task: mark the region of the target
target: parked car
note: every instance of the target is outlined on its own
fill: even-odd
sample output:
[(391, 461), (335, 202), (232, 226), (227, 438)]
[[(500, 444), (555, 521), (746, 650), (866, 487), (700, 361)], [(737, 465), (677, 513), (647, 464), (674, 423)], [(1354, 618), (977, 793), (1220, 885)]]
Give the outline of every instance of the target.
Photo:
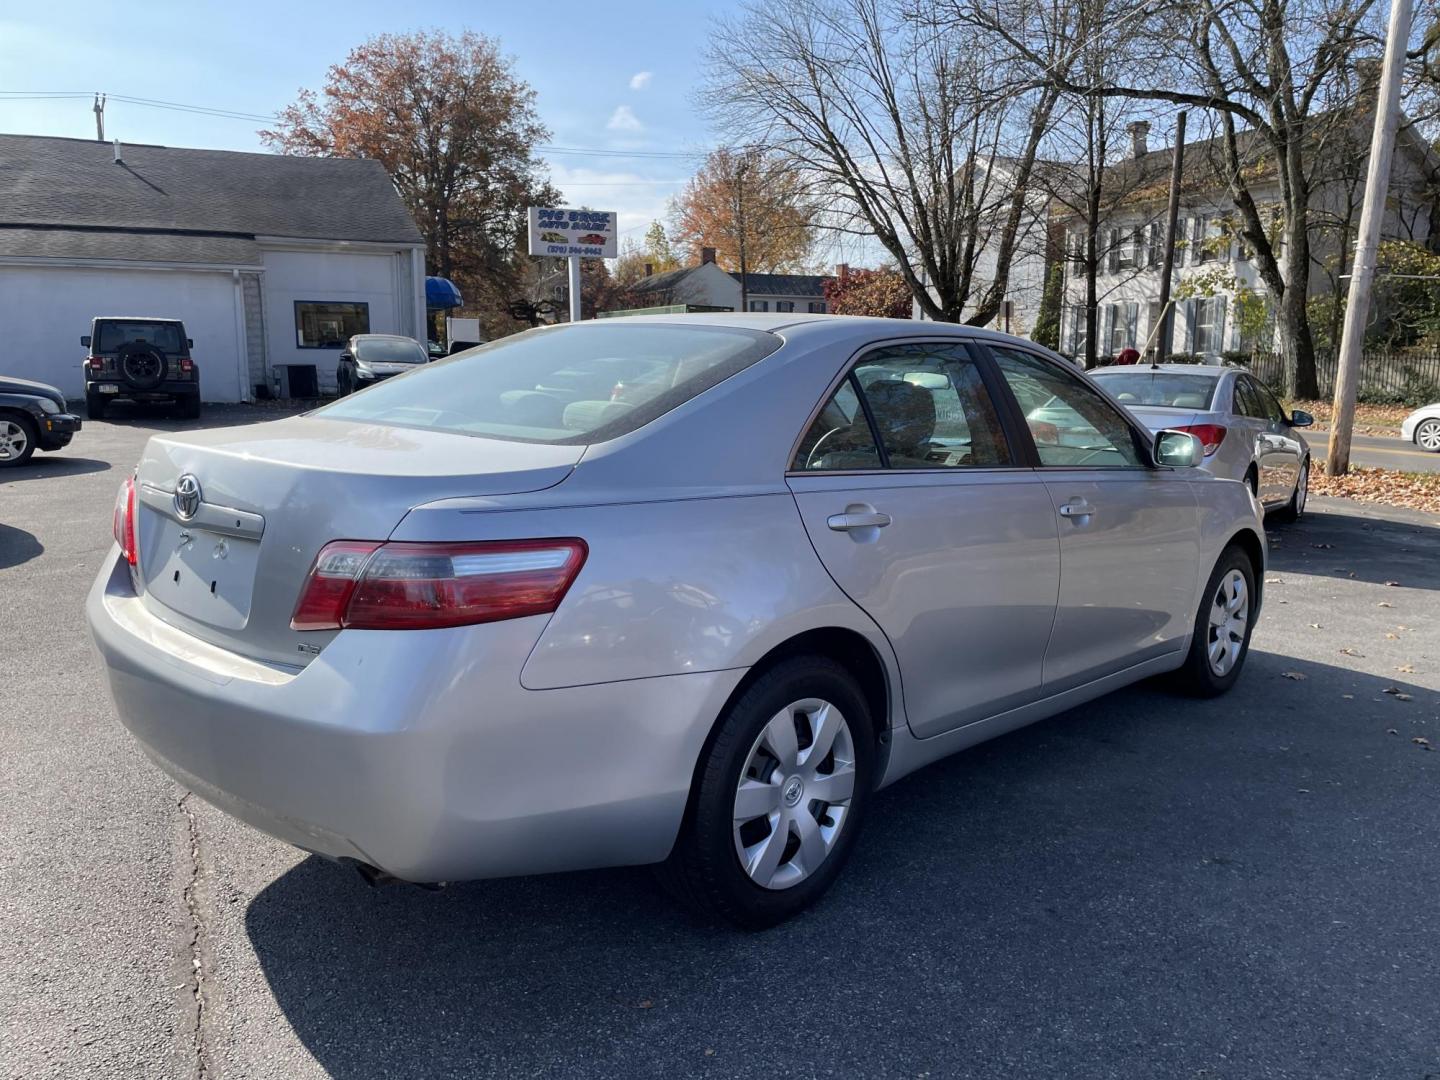
[[(878, 788), (947, 755), (1154, 674), (1171, 673), (1193, 694), (1223, 694), (1240, 676), (1261, 599), (1266, 543), (1257, 503), (1245, 488), (1199, 469), (1200, 440), (1181, 431), (1151, 435), (1069, 364), (1029, 343), (975, 328), (863, 318), (682, 315), (561, 325), (511, 336), (306, 414), (259, 426), (155, 435), (117, 499), (115, 542), (86, 608), (121, 721), (163, 769), (229, 813), (298, 847), (355, 864), (370, 878), (432, 882), (656, 862), (677, 896), (747, 927), (771, 925), (816, 901), (841, 871)], [(1090, 425), (1084, 443), (1036, 441), (1021, 404), (1045, 394)], [(609, 397), (617, 371), (661, 364), (622, 401)]]
[(183, 418), (196, 419), (201, 413), (200, 372), (190, 353), (193, 344), (180, 320), (143, 317), (95, 317), (90, 334), (80, 338), (82, 346), (90, 350), (84, 365), (86, 406), (90, 419), (103, 419), (110, 405), (118, 400), (171, 404)]
[(1099, 369), (1091, 373), (1096, 382), (1153, 432), (1164, 429), (1183, 430), (1199, 436), (1206, 451), (1202, 467), (1216, 475), (1245, 482), (1275, 520), (1291, 522), (1303, 514), (1307, 502), (1311, 456), (1309, 446), (1298, 429), (1313, 425), (1313, 417), (1302, 411), (1287, 412), (1273, 393), (1249, 372), (1232, 367), (1166, 364)]
[(1423, 450), (1434, 453), (1440, 453), (1440, 403), (1436, 403), (1418, 409), (1405, 418), (1401, 426), (1401, 438), (1408, 440), (1412, 440)]
[(430, 362), (430, 354), (416, 339), (398, 335), (378, 334), (352, 335), (337, 361), (337, 382), (339, 395), (344, 396), (398, 374), (402, 374)]
[(39, 382), (0, 376), (0, 468), (18, 466), (28, 461), (37, 449), (49, 451), (59, 450), (68, 445), (82, 426), (81, 418), (69, 412), (65, 398), (56, 387)]

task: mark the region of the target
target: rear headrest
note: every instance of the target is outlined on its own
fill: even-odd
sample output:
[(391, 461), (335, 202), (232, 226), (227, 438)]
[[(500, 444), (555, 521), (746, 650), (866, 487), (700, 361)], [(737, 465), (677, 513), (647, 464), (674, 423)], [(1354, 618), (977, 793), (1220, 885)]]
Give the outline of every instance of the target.
[(1133, 393), (1127, 392), (1122, 392), (1117, 396), (1117, 400), (1121, 402), (1134, 402), (1139, 399)]
[(1208, 404), (1207, 396), (1202, 394), (1187, 393), (1176, 395), (1171, 402), (1172, 407), (1182, 408), (1205, 409)]
[(565, 407), (563, 415), (563, 425), (567, 430), (588, 431), (596, 429), (619, 418), (634, 408), (630, 404), (605, 400), (585, 400), (571, 403)]
[(897, 453), (913, 456), (923, 456), (922, 452), (934, 435), (936, 415), (933, 393), (904, 381), (883, 381), (871, 384), (866, 391), (876, 423), (888, 448)]

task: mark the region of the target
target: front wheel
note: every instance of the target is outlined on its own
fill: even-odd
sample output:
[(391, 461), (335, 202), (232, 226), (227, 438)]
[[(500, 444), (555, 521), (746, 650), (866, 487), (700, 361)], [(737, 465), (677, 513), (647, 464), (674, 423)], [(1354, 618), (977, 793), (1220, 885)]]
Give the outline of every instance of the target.
[(875, 734), (863, 692), (842, 666), (823, 656), (786, 659), (760, 677), (726, 710), (698, 770), (692, 804), (670, 859), (660, 869), (661, 880), (678, 899), (705, 915), (716, 915), (748, 929), (764, 929), (791, 917), (817, 901), (836, 879), (851, 851), (868, 806), (875, 765)]
[(1440, 453), (1440, 419), (1427, 419), (1417, 425), (1414, 436), (1414, 441), (1423, 450), (1434, 453)]
[(29, 460), (35, 451), (38, 437), (38, 427), (29, 417), (19, 413), (10, 414), (0, 415), (0, 468), (18, 466)]
[(1207, 582), (1193, 629), (1191, 645), (1184, 665), (1175, 675), (1180, 690), (1198, 697), (1213, 697), (1225, 693), (1237, 681), (1247, 656), (1256, 609), (1255, 568), (1245, 550), (1233, 544), (1223, 552)]

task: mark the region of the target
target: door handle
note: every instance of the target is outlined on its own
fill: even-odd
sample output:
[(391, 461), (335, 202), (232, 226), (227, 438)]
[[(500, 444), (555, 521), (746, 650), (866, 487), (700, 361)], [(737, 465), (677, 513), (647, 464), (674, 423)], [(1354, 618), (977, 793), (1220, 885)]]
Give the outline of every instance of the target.
[(827, 526), (834, 531), (848, 531), (869, 528), (882, 528), (889, 525), (893, 519), (888, 515), (882, 512), (847, 512), (832, 515), (827, 518)]
[(1058, 512), (1062, 517), (1071, 518), (1090, 517), (1094, 512), (1093, 508), (1084, 498), (1076, 498), (1060, 506)]

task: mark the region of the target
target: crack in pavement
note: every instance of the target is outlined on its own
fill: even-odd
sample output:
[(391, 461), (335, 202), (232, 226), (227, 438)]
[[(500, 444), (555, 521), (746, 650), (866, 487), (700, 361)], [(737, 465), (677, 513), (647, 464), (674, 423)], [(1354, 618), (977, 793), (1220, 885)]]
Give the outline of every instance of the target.
[(189, 804), (194, 794), (187, 791), (176, 803), (185, 820), (188, 855), (188, 871), (182, 893), (183, 902), (189, 919), (189, 934), (184, 947), (188, 955), (187, 975), (192, 1004), (189, 1019), (192, 1028), (191, 1044), (197, 1080), (203, 1080), (210, 1075), (206, 1039), (207, 1002), (206, 997), (206, 975), (202, 940), (204, 929), (197, 890), (200, 876), (199, 829), (197, 820)]

